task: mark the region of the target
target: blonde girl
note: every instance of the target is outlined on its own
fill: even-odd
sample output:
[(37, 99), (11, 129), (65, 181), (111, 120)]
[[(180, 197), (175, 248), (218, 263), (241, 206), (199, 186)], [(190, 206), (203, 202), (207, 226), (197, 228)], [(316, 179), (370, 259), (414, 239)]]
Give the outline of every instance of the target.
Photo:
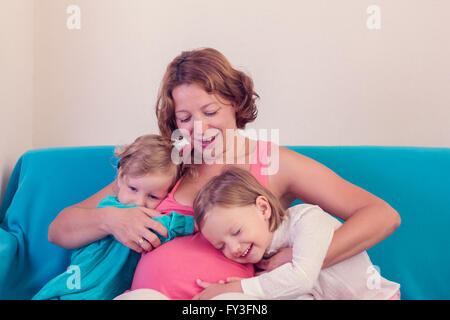
[(204, 237), (228, 258), (239, 263), (250, 263), (255, 264), (273, 255), (282, 248), (289, 247), (293, 249), (292, 259), (280, 260), (273, 270), (248, 279), (230, 278), (228, 282), (213, 284), (199, 280), (198, 284), (205, 289), (194, 299), (209, 299), (226, 292), (237, 292), (263, 299), (388, 299), (398, 296), (399, 285), (383, 278), (377, 273), (379, 280), (379, 286), (375, 287), (368, 285), (368, 273), (373, 279), (373, 267), (365, 251), (351, 258), (345, 260), (327, 269), (320, 270), (335, 230), (341, 226), (340, 222), (323, 211), (320, 207), (306, 204), (299, 205), (283, 210), (277, 198), (256, 180), (253, 175), (244, 170), (235, 168), (227, 170), (207, 183), (199, 192), (194, 202), (195, 219)]

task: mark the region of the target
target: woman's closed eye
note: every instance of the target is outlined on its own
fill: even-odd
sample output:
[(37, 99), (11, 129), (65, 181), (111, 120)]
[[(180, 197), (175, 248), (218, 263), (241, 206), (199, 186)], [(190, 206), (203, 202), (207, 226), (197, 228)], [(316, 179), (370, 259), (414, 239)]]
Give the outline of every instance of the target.
[(129, 189), (133, 192), (137, 192), (137, 188), (133, 187), (134, 186), (129, 186)]
[(180, 122), (184, 123), (188, 122), (191, 118), (191, 116), (188, 117), (183, 119), (179, 119)]
[(217, 114), (217, 111), (212, 111), (214, 112), (205, 112), (204, 114), (209, 117), (213, 116)]
[(157, 196), (150, 194), (149, 193), (148, 198), (154, 200), (159, 200), (159, 198)]

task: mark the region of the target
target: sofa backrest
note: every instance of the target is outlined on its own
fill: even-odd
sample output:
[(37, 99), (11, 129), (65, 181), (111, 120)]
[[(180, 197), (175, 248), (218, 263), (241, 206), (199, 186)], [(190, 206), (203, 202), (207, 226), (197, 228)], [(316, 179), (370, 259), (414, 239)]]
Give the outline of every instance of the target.
[[(373, 263), (378, 266), (383, 277), (401, 284), (402, 299), (450, 299), (450, 290), (447, 286), (450, 281), (450, 239), (447, 230), (450, 225), (450, 149), (402, 147), (312, 147), (290, 146), (289, 148), (319, 161), (347, 180), (366, 189), (391, 204), (401, 215), (402, 223), (395, 233), (368, 251)], [(29, 299), (50, 279), (67, 268), (71, 252), (48, 242), (47, 235), (49, 224), (63, 208), (81, 201), (110, 183), (116, 176), (115, 162), (112, 146), (43, 149), (30, 151), (20, 158), (11, 176), (0, 210), (0, 299)]]
[(401, 284), (401, 299), (450, 299), (450, 258), (450, 237), (448, 231), (450, 224), (450, 148), (395, 147), (300, 147), (296, 146), (290, 148), (322, 163), (347, 180), (365, 189), (383, 199), (396, 209), (402, 219), (400, 227), (391, 236), (367, 251), (373, 263), (378, 266), (383, 277)]

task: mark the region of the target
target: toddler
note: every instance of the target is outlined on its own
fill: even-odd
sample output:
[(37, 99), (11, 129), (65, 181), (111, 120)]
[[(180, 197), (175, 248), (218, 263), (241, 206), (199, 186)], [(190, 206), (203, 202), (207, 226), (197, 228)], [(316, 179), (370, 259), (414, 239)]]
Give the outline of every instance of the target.
[(225, 283), (210, 284), (199, 280), (198, 284), (205, 288), (195, 299), (209, 299), (226, 292), (240, 292), (247, 296), (251, 296), (262, 299), (399, 299), (399, 284), (383, 279), (372, 263), (365, 251), (323, 270), (321, 268), (334, 233), (342, 224), (317, 206), (303, 204), (292, 207), (285, 211), (275, 196), (258, 182), (250, 173), (241, 169), (230, 169), (208, 182), (199, 192), (194, 202), (195, 219), (200, 230), (205, 238), (228, 258), (241, 263), (258, 263), (261, 259), (270, 257), (282, 248), (292, 247), (292, 260), (283, 262), (274, 269), (251, 278), (243, 279), (230, 279)]
[[(130, 288), (134, 272), (140, 255), (118, 241), (111, 235), (72, 252), (70, 265), (66, 272), (59, 275), (47, 283), (32, 299), (111, 299)], [(119, 160), (118, 166), (117, 187), (114, 194), (106, 197), (99, 202), (98, 208), (109, 207), (125, 208), (138, 206), (153, 209), (164, 199), (180, 175), (180, 167), (171, 161), (172, 143), (157, 135), (145, 135), (138, 138), (130, 145), (116, 149), (115, 153)], [(168, 238), (164, 237), (155, 232), (163, 243), (177, 236), (192, 234), (194, 227), (194, 221), (192, 217), (172, 212), (167, 216), (152, 218), (162, 223), (168, 232)], [(145, 240), (141, 238), (135, 241), (141, 246)]]

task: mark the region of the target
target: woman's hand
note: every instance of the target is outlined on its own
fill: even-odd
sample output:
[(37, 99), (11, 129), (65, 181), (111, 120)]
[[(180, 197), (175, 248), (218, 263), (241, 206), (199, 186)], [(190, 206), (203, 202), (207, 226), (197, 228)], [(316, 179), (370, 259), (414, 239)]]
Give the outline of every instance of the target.
[(257, 268), (262, 270), (255, 273), (255, 275), (258, 275), (272, 270), (277, 268), (282, 265), (289, 262), (292, 262), (292, 248), (282, 248), (275, 254), (271, 257), (267, 259), (264, 259), (257, 263), (256, 266)]
[(146, 251), (150, 251), (154, 248), (158, 247), (161, 243), (158, 237), (152, 230), (156, 231), (162, 236), (167, 237), (168, 235), (167, 229), (159, 222), (151, 218), (161, 216), (161, 213), (155, 210), (142, 207), (120, 208), (109, 207), (104, 209), (105, 211), (105, 226), (107, 233), (111, 234), (120, 242), (131, 249), (139, 253)]
[(81, 202), (66, 208), (60, 212), (50, 225), (48, 233), (48, 240), (53, 243), (63, 248), (70, 250), (76, 249), (103, 238), (108, 235), (112, 235), (119, 241), (131, 249), (138, 252), (147, 251), (160, 245), (160, 241), (156, 234), (149, 229), (153, 230), (164, 236), (168, 235), (166, 228), (163, 225), (151, 218), (161, 216), (160, 212), (150, 209), (142, 207), (120, 208), (109, 207), (97, 208), (101, 200), (107, 196), (116, 194), (117, 190), (117, 181), (115, 180), (107, 186), (93, 195)]

